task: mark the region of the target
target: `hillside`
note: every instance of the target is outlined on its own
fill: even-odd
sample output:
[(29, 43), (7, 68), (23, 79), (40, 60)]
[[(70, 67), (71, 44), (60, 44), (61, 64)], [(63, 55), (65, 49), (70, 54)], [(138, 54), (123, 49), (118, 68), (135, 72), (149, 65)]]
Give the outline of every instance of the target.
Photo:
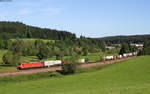
[(124, 42), (131, 43), (142, 43), (146, 40), (150, 40), (150, 34), (146, 34), (148, 35), (139, 35), (125, 36), (114, 36), (101, 38), (97, 38), (95, 39), (101, 40), (107, 43), (111, 43), (116, 44)]
[(76, 35), (69, 32), (57, 30), (49, 29), (45, 28), (41, 28), (32, 26), (26, 25), (20, 22), (12, 22), (0, 21), (0, 39), (10, 39), (14, 38), (12, 39), (17, 38), (37, 38), (46, 39), (57, 40), (72, 39), (76, 38)]
[[(76, 35), (69, 32), (58, 30), (51, 29), (45, 28), (43, 28), (32, 26), (27, 25), (20, 22), (14, 22), (0, 21), (0, 39), (6, 39), (23, 38), (35, 38), (55, 40), (59, 40), (72, 39), (76, 39)], [(109, 43), (113, 43), (113, 44), (125, 42), (136, 43), (142, 43), (146, 40), (150, 40), (150, 34), (146, 35), (140, 35), (124, 36), (114, 36), (99, 38), (91, 38), (95, 40), (100, 40), (106, 42), (107, 44)]]
[(30, 81), (2, 84), (0, 87), (0, 93), (5, 94), (11, 93), (10, 92), (10, 88), (12, 94), (19, 94), (20, 92), (23, 94), (149, 94), (150, 92), (150, 88), (149, 90), (150, 84), (150, 79), (149, 81), (150, 75), (149, 76), (150, 70), (149, 71), (150, 66), (150, 63), (148, 63), (150, 60), (149, 56), (140, 56), (142, 57), (137, 57), (130, 59), (126, 61), (121, 61), (123, 62), (113, 64), (104, 68), (103, 69), (85, 73), (57, 78), (38, 80), (34, 81)]

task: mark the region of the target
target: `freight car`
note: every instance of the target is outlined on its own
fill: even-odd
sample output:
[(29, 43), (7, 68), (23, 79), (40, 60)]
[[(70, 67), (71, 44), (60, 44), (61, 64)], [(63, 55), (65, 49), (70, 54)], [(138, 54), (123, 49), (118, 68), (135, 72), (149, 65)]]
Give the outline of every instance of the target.
[[(90, 60), (88, 58), (85, 58), (81, 59), (75, 60), (75, 62), (80, 63), (88, 63)], [(67, 64), (71, 62), (70, 60), (62, 60), (62, 64)]]
[(52, 60), (50, 61), (44, 61), (44, 67), (50, 67), (55, 65), (59, 65), (63, 63), (62, 62), (61, 60)]
[(89, 59), (88, 58), (85, 58), (77, 60), (78, 63), (88, 63), (89, 61)]
[(114, 56), (105, 56), (103, 57), (102, 58), (103, 61), (113, 60), (114, 58)]
[(121, 55), (115, 56), (106, 56), (102, 57), (102, 60), (105, 61), (118, 59), (130, 57), (135, 56), (137, 56), (137, 52), (133, 52), (131, 53), (125, 53)]
[(117, 59), (121, 59), (123, 56), (122, 55), (118, 55), (117, 58)]

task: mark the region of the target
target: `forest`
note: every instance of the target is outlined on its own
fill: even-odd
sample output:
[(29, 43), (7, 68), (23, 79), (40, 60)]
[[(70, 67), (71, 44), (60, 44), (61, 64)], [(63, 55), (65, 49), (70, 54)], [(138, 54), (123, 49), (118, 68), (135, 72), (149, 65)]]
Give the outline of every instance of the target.
[(101, 40), (105, 42), (107, 43), (105, 44), (119, 44), (124, 42), (129, 43), (143, 43), (148, 40), (150, 40), (150, 35), (148, 34), (146, 35), (139, 35), (125, 36), (114, 36), (108, 37), (98, 38), (94, 38), (100, 40)]
[(32, 26), (26, 25), (20, 22), (11, 22), (1, 21), (0, 24), (0, 39), (5, 39), (20, 38), (36, 38), (45, 39), (58, 40), (71, 39), (75, 39), (76, 37), (76, 35), (69, 32), (57, 30), (49, 29), (45, 28), (41, 28)]

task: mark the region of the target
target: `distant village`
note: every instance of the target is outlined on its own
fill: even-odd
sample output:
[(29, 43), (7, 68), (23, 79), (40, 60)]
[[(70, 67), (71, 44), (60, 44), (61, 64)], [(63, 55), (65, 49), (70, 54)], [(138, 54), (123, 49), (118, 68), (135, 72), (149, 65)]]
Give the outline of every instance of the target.
[[(113, 49), (119, 47), (121, 47), (121, 44), (114, 44), (110, 46), (107, 46), (104, 48), (109, 49)], [(143, 48), (144, 44), (138, 44), (134, 43), (136, 44), (132, 43), (130, 45), (138, 48), (139, 50)]]

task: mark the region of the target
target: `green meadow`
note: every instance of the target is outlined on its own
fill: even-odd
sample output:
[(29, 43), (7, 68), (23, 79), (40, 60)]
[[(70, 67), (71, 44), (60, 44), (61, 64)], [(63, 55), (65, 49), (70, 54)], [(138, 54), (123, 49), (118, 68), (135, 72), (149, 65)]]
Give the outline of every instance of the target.
[(125, 61), (120, 61), (122, 62), (112, 64), (106, 67), (100, 69), (96, 68), (95, 71), (90, 71), (67, 76), (52, 78), (46, 77), (42, 79), (33, 80), (25, 81), (12, 82), (6, 83), (3, 81), (0, 86), (0, 94), (150, 94), (150, 79), (149, 81), (150, 75), (150, 56), (141, 56), (139, 57), (135, 57)]

